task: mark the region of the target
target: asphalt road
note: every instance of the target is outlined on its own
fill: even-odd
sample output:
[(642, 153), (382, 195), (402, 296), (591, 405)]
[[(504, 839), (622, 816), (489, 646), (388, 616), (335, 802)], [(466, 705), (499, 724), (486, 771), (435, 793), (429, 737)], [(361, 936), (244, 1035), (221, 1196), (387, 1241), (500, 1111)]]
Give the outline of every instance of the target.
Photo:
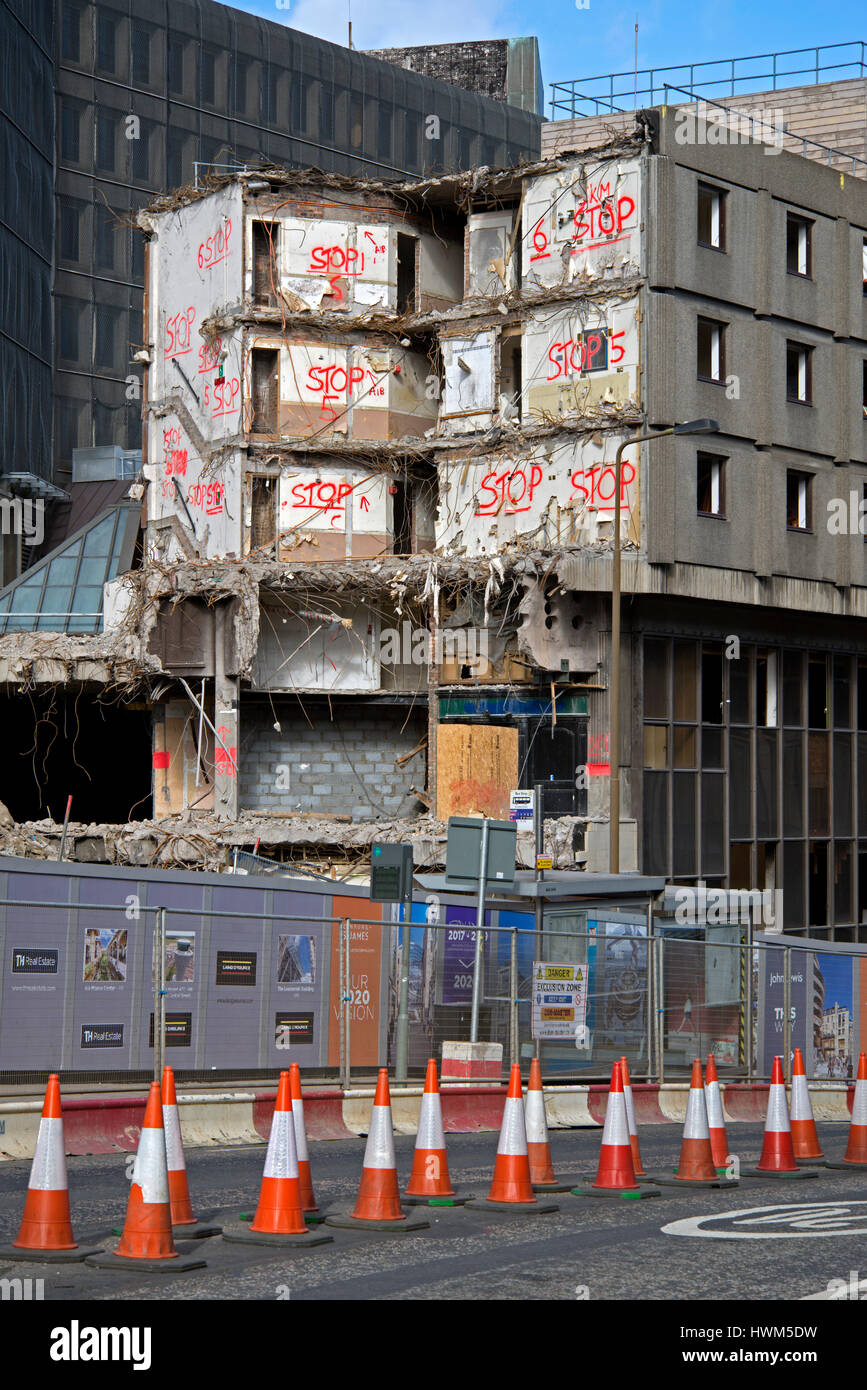
[[(553, 1197), (561, 1210), (549, 1215), (511, 1216), (455, 1208), (415, 1209), (430, 1219), (430, 1230), (406, 1236), (329, 1229), (335, 1243), (306, 1251), (285, 1252), (230, 1244), (216, 1238), (194, 1243), (208, 1267), (183, 1274), (101, 1271), (80, 1265), (42, 1266), (0, 1262), (0, 1278), (42, 1278), (44, 1300), (521, 1300), (665, 1300), (696, 1301), (800, 1299), (855, 1271), (867, 1279), (867, 1217), (857, 1222), (860, 1232), (786, 1236), (792, 1225), (776, 1216), (736, 1227), (762, 1239), (714, 1239), (667, 1234), (661, 1228), (675, 1221), (773, 1205), (867, 1202), (867, 1173), (823, 1170), (817, 1178), (759, 1182), (745, 1177), (734, 1191), (662, 1188), (660, 1196), (641, 1201), (582, 1199), (567, 1193)], [(255, 1209), (265, 1145), (188, 1150), (187, 1167), (197, 1216), (232, 1218)], [(110, 1251), (116, 1243), (109, 1228), (122, 1224), (127, 1194), (127, 1155), (69, 1158), (73, 1225), (80, 1244), (100, 1236)], [(315, 1191), (322, 1210), (352, 1209), (359, 1181), (364, 1139), (310, 1144)], [(498, 1138), (496, 1134), (449, 1135), (449, 1160), (453, 1184), (487, 1195)], [(601, 1136), (600, 1129), (552, 1132), (552, 1151), (558, 1175), (594, 1174)], [(30, 1165), (16, 1161), (0, 1163), (0, 1243), (15, 1239)], [(676, 1126), (647, 1126), (640, 1131), (644, 1164), (649, 1173), (671, 1173), (679, 1153), (680, 1133)], [(745, 1164), (758, 1159), (762, 1134), (757, 1124), (729, 1128), (729, 1142)], [(846, 1125), (819, 1125), (826, 1154), (839, 1158), (846, 1145)], [(414, 1140), (395, 1138), (401, 1184), (408, 1178)]]

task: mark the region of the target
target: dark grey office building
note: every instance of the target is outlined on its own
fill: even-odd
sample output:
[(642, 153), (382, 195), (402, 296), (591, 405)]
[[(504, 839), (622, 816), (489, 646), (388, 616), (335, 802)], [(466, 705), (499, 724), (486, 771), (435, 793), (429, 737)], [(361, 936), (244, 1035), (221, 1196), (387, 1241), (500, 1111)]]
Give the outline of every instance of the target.
[[(272, 162), (388, 178), (482, 164), (503, 165), (539, 155), (541, 116), (206, 0), (100, 0), (0, 0), (4, 105), (2, 127), (4, 210), (0, 221), (3, 285), (0, 331), (4, 389), (2, 472), (35, 473), (68, 487), (73, 448), (111, 444), (136, 449), (140, 440), (139, 370), (131, 360), (142, 341), (143, 244), (131, 226), (131, 214), (160, 191), (194, 180), (196, 163)], [(50, 313), (52, 270), (54, 298), (53, 346)]]

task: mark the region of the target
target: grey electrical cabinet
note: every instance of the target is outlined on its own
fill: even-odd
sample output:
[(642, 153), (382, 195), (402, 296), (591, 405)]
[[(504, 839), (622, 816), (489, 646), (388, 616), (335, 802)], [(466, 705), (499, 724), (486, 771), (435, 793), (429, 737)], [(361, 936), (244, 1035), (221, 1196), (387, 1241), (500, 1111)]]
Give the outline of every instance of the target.
[(411, 898), (414, 868), (412, 846), (407, 844), (374, 843), (371, 848), (371, 867), (370, 900), (382, 902), (403, 902)]
[[(448, 821), (446, 877), (449, 882), (477, 885), (479, 881), (482, 832), (483, 822), (481, 818), (450, 817)], [(517, 829), (513, 822), (488, 820), (488, 850), (486, 886), (510, 887), (514, 885)]]

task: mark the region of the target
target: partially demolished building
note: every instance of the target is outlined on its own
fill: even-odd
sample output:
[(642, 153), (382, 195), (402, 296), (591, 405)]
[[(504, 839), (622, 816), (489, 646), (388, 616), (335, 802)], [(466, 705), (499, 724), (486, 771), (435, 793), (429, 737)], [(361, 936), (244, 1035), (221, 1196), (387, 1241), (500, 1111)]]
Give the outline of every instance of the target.
[[(142, 566), (108, 582), (102, 635), (50, 641), (49, 634), (0, 638), (0, 679), (95, 684), (144, 706), (151, 720), (152, 808), (149, 818), (108, 833), (107, 856), (217, 865), (238, 845), (314, 867), (362, 861), (372, 839), (413, 839), (417, 864), (441, 864), (449, 814), (508, 815), (510, 791), (553, 779), (559, 788), (545, 841), (558, 867), (608, 867), (610, 602), (616, 449), (636, 434), (705, 415), (721, 423), (711, 447), (686, 437), (625, 447), (620, 487), (624, 558), (621, 867), (738, 888), (786, 886), (786, 926), (830, 927), (855, 936), (867, 906), (867, 745), (867, 600), (863, 533), (834, 533), (824, 522), (835, 496), (862, 495), (867, 461), (861, 370), (867, 355), (867, 312), (861, 273), (867, 223), (863, 183), (754, 144), (682, 143), (670, 119), (649, 112), (604, 144), (530, 165), (402, 183), (269, 168), (174, 193), (138, 216), (147, 247)], [(75, 831), (82, 842), (106, 839), (104, 825)]]

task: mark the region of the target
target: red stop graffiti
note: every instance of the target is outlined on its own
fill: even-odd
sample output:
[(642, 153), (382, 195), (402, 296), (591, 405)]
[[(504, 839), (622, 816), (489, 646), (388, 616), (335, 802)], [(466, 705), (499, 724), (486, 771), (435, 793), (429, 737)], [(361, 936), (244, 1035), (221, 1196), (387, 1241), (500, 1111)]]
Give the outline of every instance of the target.
[(506, 468), (501, 472), (491, 471), (483, 478), (480, 486), (482, 494), (488, 494), (481, 498), (475, 512), (476, 516), (496, 515), (502, 510), (504, 516), (530, 511), (535, 491), (543, 477), (543, 467), (533, 464), (528, 471), (523, 468)]
[[(602, 464), (588, 469), (575, 469), (570, 477), (573, 489), (572, 499), (582, 497), (588, 506), (598, 511), (615, 511), (614, 502), (616, 490), (616, 471), (614, 466)], [(629, 509), (627, 489), (636, 476), (635, 467), (624, 458), (621, 465), (620, 495), (621, 507)]]

